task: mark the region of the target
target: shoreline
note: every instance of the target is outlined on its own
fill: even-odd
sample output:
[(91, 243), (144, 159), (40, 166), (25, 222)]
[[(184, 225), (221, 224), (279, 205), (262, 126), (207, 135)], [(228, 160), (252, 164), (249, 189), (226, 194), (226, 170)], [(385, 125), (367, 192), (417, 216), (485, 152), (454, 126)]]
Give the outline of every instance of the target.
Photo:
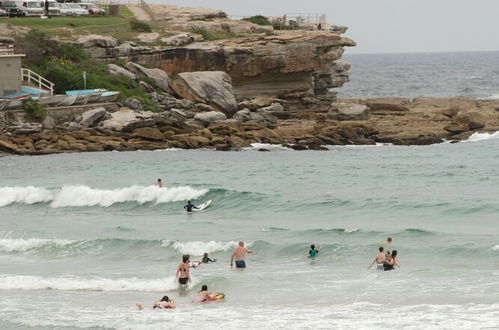
[[(328, 146), (391, 144), (396, 145), (431, 145), (447, 141), (451, 143), (466, 140), (474, 133), (494, 133), (499, 131), (499, 100), (480, 100), (460, 98), (380, 98), (376, 99), (341, 99), (334, 102), (319, 101), (308, 104), (303, 101), (291, 101), (271, 99), (260, 99), (246, 100), (239, 103), (239, 110), (233, 118), (205, 119), (198, 114), (212, 115), (214, 111), (189, 113), (185, 110), (173, 109), (159, 113), (129, 109), (125, 107), (109, 111), (102, 108), (88, 110), (73, 120), (56, 126), (57, 114), (51, 113), (53, 127), (47, 127), (46, 123), (25, 122), (4, 120), (4, 132), (0, 134), (0, 150), (6, 153), (24, 155), (38, 155), (68, 152), (162, 150), (170, 148), (183, 149), (208, 149), (220, 151), (243, 150), (254, 144), (279, 145), (295, 150), (328, 150)], [(89, 113), (98, 119), (88, 124)], [(7, 111), (3, 118), (14, 117)], [(86, 120), (87, 125), (81, 125)]]

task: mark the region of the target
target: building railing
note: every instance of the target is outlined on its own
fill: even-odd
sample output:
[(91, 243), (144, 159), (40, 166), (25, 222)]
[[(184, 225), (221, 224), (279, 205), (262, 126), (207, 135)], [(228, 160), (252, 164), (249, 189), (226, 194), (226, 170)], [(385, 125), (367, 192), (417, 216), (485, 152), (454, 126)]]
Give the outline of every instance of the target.
[(40, 89), (44, 89), (45, 90), (50, 91), (50, 95), (53, 95), (54, 89), (54, 83), (53, 83), (36, 73), (29, 69), (23, 68), (21, 68), (22, 78), (24, 81), (28, 81), (36, 86)]

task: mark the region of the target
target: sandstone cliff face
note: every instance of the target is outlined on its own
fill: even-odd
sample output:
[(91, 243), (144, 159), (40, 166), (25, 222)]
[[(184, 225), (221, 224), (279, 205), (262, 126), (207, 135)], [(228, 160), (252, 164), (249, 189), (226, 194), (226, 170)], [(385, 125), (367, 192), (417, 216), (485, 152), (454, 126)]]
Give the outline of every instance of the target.
[(307, 97), (327, 94), (329, 88), (339, 87), (349, 80), (347, 72), (350, 66), (343, 62), (339, 61), (344, 51), (344, 47), (356, 46), (355, 42), (336, 33), (319, 31), (315, 32), (300, 31), (271, 36), (260, 36), (211, 42), (194, 43), (183, 47), (148, 51), (137, 53), (130, 57), (133, 61), (153, 67), (161, 68), (171, 76), (184, 72), (199, 71), (225, 71), (231, 77), (235, 94), (240, 98), (266, 95), (276, 97)]

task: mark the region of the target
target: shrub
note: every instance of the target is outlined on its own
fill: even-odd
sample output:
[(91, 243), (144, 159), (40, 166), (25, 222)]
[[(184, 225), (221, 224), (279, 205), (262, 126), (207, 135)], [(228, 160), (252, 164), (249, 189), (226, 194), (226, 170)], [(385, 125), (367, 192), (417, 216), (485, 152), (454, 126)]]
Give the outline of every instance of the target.
[(144, 22), (136, 20), (137, 19), (132, 19), (130, 22), (131, 29), (132, 31), (143, 32), (152, 32), (152, 30), (151, 26)]
[(23, 66), (36, 72), (55, 84), (55, 93), (62, 94), (69, 90), (83, 89), (83, 79), (82, 74), (85, 70), (87, 74), (87, 88), (103, 88), (114, 91), (120, 91), (119, 101), (129, 97), (133, 97), (140, 100), (146, 110), (157, 111), (161, 110), (153, 101), (149, 95), (138, 88), (138, 82), (124, 76), (118, 76), (110, 75), (107, 65), (96, 60), (86, 55), (80, 47), (65, 43), (50, 40), (43, 33), (36, 31), (30, 31), (23, 42), (26, 52), (26, 56), (23, 60)]
[(27, 119), (35, 120), (38, 121), (42, 121), (46, 118), (47, 114), (45, 109), (34, 100), (31, 98), (26, 99), (22, 100), (22, 106), (26, 114)]
[(259, 25), (271, 25), (270, 21), (265, 16), (261, 15), (257, 15), (253, 16), (241, 19), (244, 21), (246, 21)]

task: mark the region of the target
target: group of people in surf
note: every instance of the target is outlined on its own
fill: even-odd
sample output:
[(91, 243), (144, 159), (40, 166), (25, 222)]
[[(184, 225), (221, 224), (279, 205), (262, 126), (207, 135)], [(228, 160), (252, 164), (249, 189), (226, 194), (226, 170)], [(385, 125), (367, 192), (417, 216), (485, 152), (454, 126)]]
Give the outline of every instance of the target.
[[(396, 267), (400, 267), (398, 262), (397, 255), (398, 254), (397, 250), (387, 251), (383, 246), (379, 247), (379, 252), (376, 256), (373, 261), (368, 268), (371, 268), (376, 263), (376, 269), (385, 271), (394, 270)], [(321, 249), (316, 249), (315, 245), (312, 244), (308, 253), (308, 257), (314, 259), (319, 253)], [(384, 245), (392, 245), (392, 238), (388, 237)]]
[[(198, 207), (193, 204), (191, 200), (188, 200), (186, 205), (184, 207), (185, 210), (190, 213), (194, 209), (199, 209)], [(155, 184), (156, 187), (161, 188), (163, 187), (163, 183), (161, 178), (158, 178)]]
[[(186, 288), (191, 283), (190, 268), (195, 268), (202, 264), (206, 264), (216, 262), (216, 259), (210, 259), (208, 253), (205, 253), (201, 261), (191, 262), (189, 253), (182, 256), (182, 262), (178, 265), (175, 277), (175, 281), (178, 281), (179, 287), (182, 288)], [(240, 241), (231, 256), (230, 263), (230, 267), (236, 266), (236, 268), (246, 268), (246, 254), (252, 254), (254, 251), (246, 247), (244, 242)], [(193, 302), (199, 303), (224, 299), (225, 295), (222, 293), (209, 293), (207, 285), (202, 285), (197, 297)], [(162, 299), (154, 303), (152, 309), (171, 309), (176, 307), (176, 303), (167, 296), (163, 296)], [(135, 304), (139, 309), (143, 309), (143, 305), (139, 303)]]
[[(382, 246), (378, 248), (379, 252), (378, 253), (368, 268), (370, 268), (376, 264), (376, 269), (379, 270), (389, 271), (395, 269), (395, 267), (400, 267), (398, 262), (397, 255), (398, 254), (397, 250), (392, 250), (391, 252), (387, 250)], [(392, 238), (388, 237), (385, 245), (392, 245)]]

